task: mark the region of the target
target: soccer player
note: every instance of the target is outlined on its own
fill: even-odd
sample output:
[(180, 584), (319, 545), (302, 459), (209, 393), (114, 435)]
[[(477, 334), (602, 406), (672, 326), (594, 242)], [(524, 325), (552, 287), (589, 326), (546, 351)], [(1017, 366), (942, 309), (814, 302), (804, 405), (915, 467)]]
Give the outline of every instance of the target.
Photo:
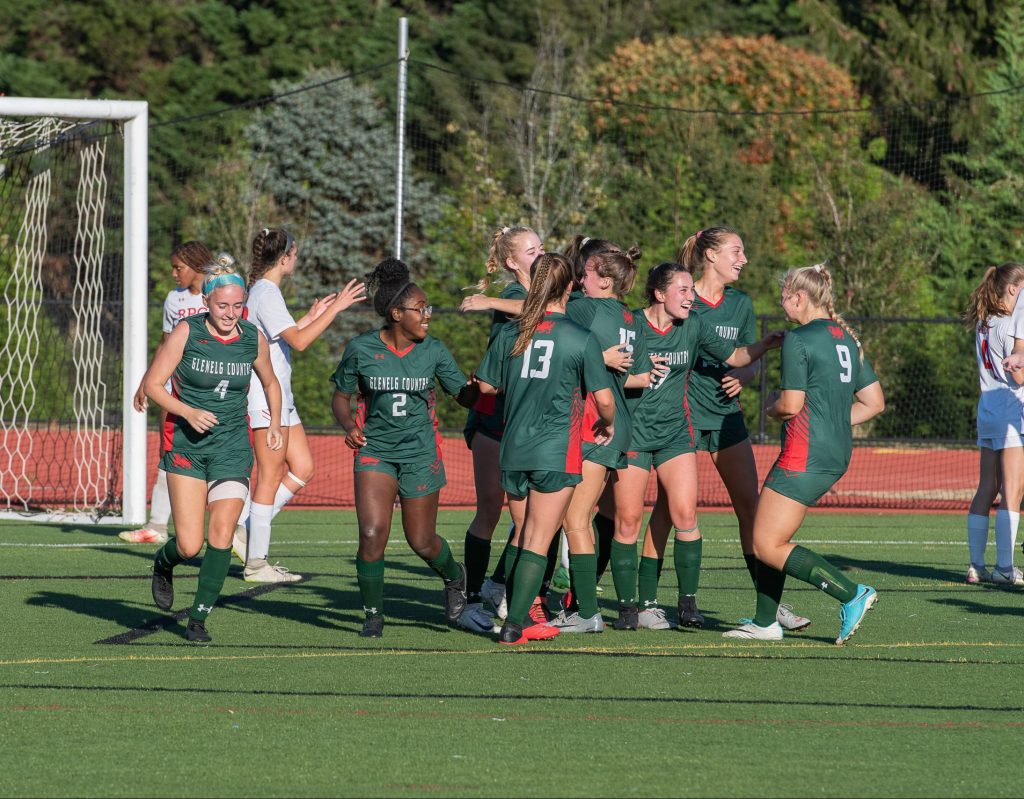
[(784, 422), (780, 455), (766, 478), (755, 515), (753, 542), (757, 563), (757, 609), (752, 621), (725, 633), (724, 637), (781, 641), (784, 632), (776, 617), (787, 574), (819, 588), (842, 604), (836, 645), (842, 645), (854, 634), (877, 597), (874, 587), (852, 583), (839, 569), (809, 549), (790, 543), (810, 508), (845, 474), (852, 454), (852, 425), (866, 423), (884, 410), (884, 394), (854, 332), (835, 311), (832, 275), (823, 264), (788, 271), (782, 281), (781, 303), (788, 319), (801, 325), (786, 334), (782, 349), (781, 394), (765, 409), (769, 416)]
[[(269, 449), (263, 436), (253, 436), (258, 476), (247, 518), (243, 517), (248, 533), (236, 532), (232, 548), (244, 564), (244, 581), (272, 583), (297, 581), (302, 577), (275, 563), (268, 562), (272, 520), (281, 510), (314, 476), (314, 464), (305, 431), (296, 408), (292, 389), (290, 356), (292, 349), (303, 351), (319, 337), (342, 311), (365, 299), (363, 283), (352, 280), (343, 289), (317, 300), (306, 315), (296, 321), (289, 312), (280, 288), (283, 279), (295, 273), (299, 245), (286, 230), (264, 228), (253, 239), (246, 318), (258, 327), (269, 343), (271, 361), (282, 392), (282, 414), (281, 423), (284, 445), (278, 449)], [(270, 422), (269, 404), (261, 387), (254, 383), (250, 386), (248, 405), (250, 424), (254, 430), (266, 429)]]
[[(745, 367), (734, 368), (705, 354), (695, 363), (686, 392), (698, 451), (708, 452), (726, 488), (738, 523), (741, 547), (751, 581), (756, 585), (756, 559), (753, 554), (753, 524), (759, 493), (758, 477), (751, 443), (738, 400), (741, 390), (756, 377), (760, 365), (757, 361)], [(747, 261), (742, 240), (735, 230), (721, 225), (699, 231), (684, 242), (676, 258), (696, 276), (693, 314), (704, 318), (722, 337), (743, 345), (757, 340), (756, 320), (750, 296), (731, 285), (738, 280)], [(779, 605), (778, 621), (786, 631), (799, 631), (810, 625), (810, 620), (794, 613), (790, 604)]]
[(585, 392), (593, 393), (597, 416), (594, 427), (596, 444), (604, 444), (614, 436), (615, 404), (597, 337), (566, 318), (565, 309), (572, 286), (571, 266), (563, 256), (551, 253), (540, 256), (532, 267), (531, 286), (519, 319), (504, 326), (491, 344), (476, 374), (483, 393), (505, 392), (505, 427), (499, 452), (503, 485), (516, 531), (509, 553), (511, 587), (507, 616), (498, 637), (503, 644), (516, 644), (557, 636), (558, 629), (546, 624), (529, 624), (528, 611), (542, 584), (550, 544), (562, 521), (576, 485), (581, 481), (581, 438)]
[(563, 525), (568, 543), (572, 596), (577, 609), (573, 611), (563, 610), (550, 622), (564, 632), (600, 633), (605, 625), (597, 604), (597, 557), (591, 523), (593, 509), (605, 486), (609, 473), (626, 466), (626, 452), (629, 448), (631, 429), (625, 394), (627, 388), (639, 389), (649, 385), (651, 368), (645, 341), (634, 317), (622, 299), (632, 288), (636, 275), (635, 259), (620, 250), (609, 250), (591, 256), (584, 266), (581, 282), (584, 297), (568, 303), (566, 313), (569, 318), (592, 333), (601, 348), (618, 347), (633, 355), (631, 374), (609, 369), (609, 379), (617, 410), (614, 437), (601, 445), (595, 440), (593, 425), (598, 415), (592, 394), (586, 396), (582, 433), (582, 480), (575, 488)]
[[(657, 603), (658, 572), (671, 526), (675, 528), (673, 556), (679, 591), (677, 608), (680, 627), (702, 628), (704, 620), (695, 603), (700, 571), (701, 536), (697, 518), (697, 475), (695, 442), (686, 401), (687, 384), (700, 357), (711, 357), (732, 367), (746, 366), (780, 344), (781, 336), (775, 332), (746, 346), (737, 347), (734, 340), (724, 338), (701, 317), (691, 313), (695, 301), (693, 277), (686, 266), (664, 261), (648, 273), (646, 288), (647, 307), (636, 312), (649, 353), (668, 368), (656, 371), (657, 378), (644, 390), (632, 409), (632, 432), (627, 467), (618, 471), (613, 487), (616, 510), (615, 551), (612, 558), (613, 577), (621, 605), (615, 629), (667, 629), (671, 626)], [(645, 545), (644, 557), (637, 563), (635, 545), (641, 529), (644, 492), (652, 466), (658, 479), (658, 495), (649, 524), (650, 549)]]
[[(1000, 363), (1013, 353), (1024, 351), (1024, 307), (1018, 303), (1024, 283), (1024, 264), (1009, 262), (986, 270), (981, 282), (972, 293), (963, 318), (975, 331), (980, 393), (977, 409), (978, 443), (980, 450), (980, 472), (978, 488), (969, 508), (967, 519), (967, 533), (970, 561), (965, 580), (970, 585), (989, 581), (1002, 584), (1024, 585), (1021, 569), (1012, 565), (1019, 520), (1019, 510), (1024, 492), (1024, 440), (1022, 434), (1024, 403), (1024, 371), (1007, 372)], [(987, 568), (985, 554), (988, 538), (989, 512), (997, 494), (1002, 495), (996, 515), (996, 567), (991, 573)]]
[[(231, 540), (246, 496), (253, 462), (246, 408), (251, 372), (255, 371), (268, 396), (271, 418), (265, 436), (267, 446), (273, 450), (283, 446), (280, 426), (281, 392), (271, 365), (267, 341), (254, 326), (241, 318), (245, 301), (245, 282), (234, 270), (232, 257), (222, 253), (211, 266), (203, 287), (209, 313), (188, 316), (159, 348), (145, 378), (146, 396), (168, 412), (161, 465), (166, 472), (176, 532), (157, 553), (153, 567), (152, 594), (157, 607), (169, 611), (173, 605), (173, 567), (198, 554), (207, 538), (207, 546), (199, 574), (199, 581), (186, 629), (186, 639), (200, 644), (211, 640), (204, 624), (222, 589), (231, 557)], [(209, 512), (209, 523), (204, 537), (204, 516)], [(174, 394), (163, 386), (170, 378)]]
[[(207, 311), (201, 286), (206, 276), (204, 269), (213, 259), (213, 253), (203, 244), (197, 241), (189, 241), (175, 247), (170, 254), (171, 274), (177, 286), (168, 293), (163, 307), (161, 344), (165, 342), (177, 324), (190, 316)], [(170, 501), (168, 496), (166, 472), (158, 466), (156, 479), (151, 496), (150, 517), (145, 526), (139, 529), (119, 532), (119, 538), (132, 543), (165, 543), (167, 539), (167, 526), (171, 511)], [(146, 412), (148, 404), (144, 388), (145, 375), (134, 396), (133, 406), (137, 412)], [(159, 414), (159, 431), (164, 429), (167, 417), (166, 411), (161, 408)]]
[[(388, 541), (396, 496), (401, 503), (403, 531), (410, 546), (444, 581), (445, 615), (454, 622), (466, 607), (466, 569), (452, 557), (448, 542), (436, 533), (439, 491), (446, 483), (435, 414), (435, 386), (437, 382), (464, 407), (471, 407), (479, 395), (476, 385), (467, 381), (447, 347), (427, 334), (432, 313), (423, 290), (412, 282), (407, 266), (401, 260), (386, 258), (366, 278), (376, 312), (384, 319), (384, 326), (351, 339), (334, 376), (333, 413), (346, 434), (345, 443), (354, 450), (355, 501), (359, 531), (356, 571), (365, 617), (360, 637), (381, 637), (383, 629), (384, 553)], [(358, 412), (353, 418), (350, 400), (358, 392)]]
[[(503, 395), (481, 395), (468, 414), (464, 437), (472, 453), (476, 498), (476, 513), (465, 535), (465, 558), (467, 573), (467, 607), (458, 620), (459, 625), (472, 631), (491, 632), (493, 623), (490, 615), (481, 602), (486, 598), (502, 618), (505, 614), (505, 556), (500, 557), (494, 578), (484, 580), (490, 557), (491, 541), (505, 502), (505, 495), (501, 485), (498, 451), (504, 426), (503, 411)], [(487, 276), (474, 287), (480, 292), (465, 298), (460, 306), (462, 312), (492, 311), (492, 318), (488, 346), (507, 321), (520, 312), (530, 284), (530, 264), (545, 251), (542, 243), (532, 228), (517, 225), (498, 228), (493, 236), (486, 264)], [(503, 271), (508, 279), (497, 298), (484, 295), (492, 275)]]

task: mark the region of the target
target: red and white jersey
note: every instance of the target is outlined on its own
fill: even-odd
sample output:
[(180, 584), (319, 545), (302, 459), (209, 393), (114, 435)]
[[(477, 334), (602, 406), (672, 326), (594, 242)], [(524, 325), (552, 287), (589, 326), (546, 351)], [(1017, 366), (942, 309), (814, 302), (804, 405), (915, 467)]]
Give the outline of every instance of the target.
[(169, 292), (165, 301), (163, 311), (163, 330), (164, 334), (170, 334), (178, 323), (198, 313), (203, 313), (207, 310), (202, 293), (192, 294), (188, 288), (178, 287)]
[(1013, 352), (1015, 339), (1024, 339), (1024, 306), (1018, 305), (1013, 314), (1006, 316), (991, 316), (976, 328), (976, 352), (979, 374), (980, 395), (977, 414), (978, 435), (982, 438), (1005, 437), (1008, 427), (1021, 431), (1024, 427), (1024, 386), (1018, 386), (1003, 368), (1001, 361)]

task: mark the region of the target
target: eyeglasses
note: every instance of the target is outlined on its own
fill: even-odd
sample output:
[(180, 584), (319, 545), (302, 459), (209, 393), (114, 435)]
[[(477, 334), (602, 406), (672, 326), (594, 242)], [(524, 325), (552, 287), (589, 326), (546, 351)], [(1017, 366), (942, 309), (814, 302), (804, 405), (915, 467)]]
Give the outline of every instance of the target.
[(417, 306), (413, 307), (399, 306), (403, 310), (418, 311), (422, 317), (431, 316), (433, 309), (431, 305), (424, 306)]

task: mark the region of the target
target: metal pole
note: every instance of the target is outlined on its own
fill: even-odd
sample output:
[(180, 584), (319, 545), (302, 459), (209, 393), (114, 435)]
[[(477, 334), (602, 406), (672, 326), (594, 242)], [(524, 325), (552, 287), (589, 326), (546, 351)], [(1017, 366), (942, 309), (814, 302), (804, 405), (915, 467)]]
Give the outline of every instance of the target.
[(399, 60), (397, 84), (397, 120), (396, 141), (397, 145), (396, 164), (395, 237), (395, 257), (400, 259), (402, 255), (404, 167), (405, 113), (407, 82), (408, 48), (408, 25), (407, 18), (403, 17), (399, 21), (398, 44), (398, 56)]
[[(759, 404), (760, 408), (759, 417), (759, 426), (757, 439), (757, 443), (762, 444), (766, 443), (766, 415), (764, 411), (768, 393), (766, 367), (765, 359), (762, 355), (759, 372), (760, 379), (759, 388)], [(760, 321), (761, 333), (762, 340), (767, 335), (768, 317), (762, 317)]]

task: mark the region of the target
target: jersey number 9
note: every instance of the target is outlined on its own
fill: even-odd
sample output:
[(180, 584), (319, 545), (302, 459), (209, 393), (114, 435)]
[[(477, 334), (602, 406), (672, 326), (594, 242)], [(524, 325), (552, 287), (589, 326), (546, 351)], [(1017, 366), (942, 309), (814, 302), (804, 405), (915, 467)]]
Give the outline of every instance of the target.
[(850, 383), (852, 380), (852, 361), (849, 349), (846, 345), (836, 345), (836, 349), (839, 362), (841, 368), (840, 379), (842, 383)]

